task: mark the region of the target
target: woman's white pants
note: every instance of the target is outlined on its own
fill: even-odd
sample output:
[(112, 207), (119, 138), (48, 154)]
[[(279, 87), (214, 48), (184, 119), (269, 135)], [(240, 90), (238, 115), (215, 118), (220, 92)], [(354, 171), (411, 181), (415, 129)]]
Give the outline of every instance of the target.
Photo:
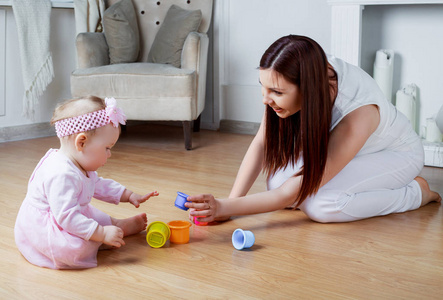
[[(419, 208), (421, 203), (421, 190), (419, 184), (414, 179), (419, 174), (423, 167), (424, 154), (421, 142), (418, 138), (416, 143), (408, 146), (408, 149), (396, 150), (385, 150), (373, 153), (358, 155), (314, 195), (307, 198), (299, 207), (312, 220), (320, 222), (349, 222), (367, 218), (412, 210)], [(290, 165), (286, 169), (278, 171), (275, 175), (268, 180), (268, 189), (276, 189), (291, 176), (297, 173), (302, 165), (302, 159), (294, 166)]]

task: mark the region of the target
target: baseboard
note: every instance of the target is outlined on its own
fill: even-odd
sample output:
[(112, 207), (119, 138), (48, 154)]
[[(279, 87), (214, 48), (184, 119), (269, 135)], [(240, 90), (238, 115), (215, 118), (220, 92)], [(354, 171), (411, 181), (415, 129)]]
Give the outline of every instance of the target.
[[(0, 127), (0, 143), (4, 142), (24, 140), (38, 138), (43, 137), (56, 136), (54, 125), (53, 127), (49, 122), (42, 122), (44, 123), (39, 123), (24, 125), (5, 127)], [(129, 126), (133, 126), (142, 124), (146, 121), (128, 121), (127, 124)]]
[(0, 142), (5, 142), (23, 140), (37, 138), (42, 137), (55, 136), (55, 131), (54, 127), (47, 122), (43, 122), (45, 123), (40, 123), (25, 125), (6, 127), (0, 128)]
[[(51, 136), (55, 136), (55, 128), (48, 123), (50, 122), (45, 122), (43, 123), (38, 123), (34, 124), (4, 127), (0, 127), (0, 143), (4, 142), (15, 141)], [(223, 132), (254, 135), (256, 134), (259, 128), (260, 124), (251, 122), (227, 120), (222, 120), (218, 129), (215, 123), (201, 122), (201, 129), (214, 130), (219, 130)], [(176, 126), (182, 126), (182, 122), (151, 122), (162, 124)], [(128, 121), (128, 127), (145, 123), (145, 121)]]
[(443, 142), (430, 142), (423, 140), (422, 141), (424, 147), (425, 157), (425, 164), (426, 166), (437, 167), (443, 167)]
[[(182, 121), (149, 121), (149, 123), (156, 124), (172, 126), (182, 127), (183, 125)], [(217, 131), (219, 129), (216, 123), (209, 122), (205, 122), (201, 121), (200, 127), (201, 129)]]
[(243, 121), (225, 120), (221, 120), (220, 123), (220, 130), (221, 132), (225, 132), (243, 134), (255, 135), (259, 129), (260, 123), (249, 122)]
[(202, 120), (200, 127), (202, 129), (215, 131), (219, 130), (219, 125), (218, 127), (216, 123), (208, 122), (203, 122)]

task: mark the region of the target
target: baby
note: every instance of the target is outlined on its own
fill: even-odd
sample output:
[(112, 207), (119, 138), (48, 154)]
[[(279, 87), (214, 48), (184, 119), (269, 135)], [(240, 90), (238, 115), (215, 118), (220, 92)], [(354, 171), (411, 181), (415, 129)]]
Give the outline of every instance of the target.
[(115, 181), (98, 177), (96, 170), (105, 164), (111, 155), (111, 149), (117, 141), (120, 133), (120, 124), (125, 124), (126, 118), (121, 109), (117, 108), (115, 99), (111, 98), (102, 99), (93, 96), (73, 99), (61, 104), (55, 110), (50, 124), (55, 124), (56, 133), (60, 141), (60, 149), (50, 149), (39, 162), (32, 174), (28, 184), (28, 191), (19, 211), (15, 226), (15, 240), (19, 250), (28, 261), (38, 266), (56, 269), (88, 268), (97, 266), (97, 252), (102, 245), (109, 248), (125, 245), (123, 237), (141, 232), (146, 229), (147, 217), (145, 212), (126, 219), (115, 219), (94, 207), (90, 203), (92, 197), (110, 203), (129, 202), (137, 207), (151, 197), (159, 194), (155, 191), (143, 196), (130, 191)]

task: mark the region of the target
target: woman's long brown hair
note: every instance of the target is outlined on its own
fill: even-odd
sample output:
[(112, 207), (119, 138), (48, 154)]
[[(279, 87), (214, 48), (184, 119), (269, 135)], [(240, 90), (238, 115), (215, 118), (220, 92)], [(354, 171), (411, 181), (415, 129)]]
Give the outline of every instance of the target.
[[(330, 95), (330, 89), (327, 58), (323, 50), (318, 43), (307, 37), (294, 35), (290, 35), (281, 38), (274, 42), (266, 51), (260, 60), (260, 69), (268, 69), (276, 71), (288, 81), (294, 84), (299, 88), (301, 100), (301, 110), (290, 117), (283, 119), (277, 116), (273, 110), (268, 105), (265, 112), (266, 116), (264, 160), (264, 170), (269, 177), (289, 164), (293, 165), (302, 157), (304, 165), (295, 176), (302, 175), (302, 184), (296, 200), (299, 205), (309, 196), (317, 192), (320, 186), (326, 163), (333, 102)], [(338, 80), (335, 70), (332, 80)]]

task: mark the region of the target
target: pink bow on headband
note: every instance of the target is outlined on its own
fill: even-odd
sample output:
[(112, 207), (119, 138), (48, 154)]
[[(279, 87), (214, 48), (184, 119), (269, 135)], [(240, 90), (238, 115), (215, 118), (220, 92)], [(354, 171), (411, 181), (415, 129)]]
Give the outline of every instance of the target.
[(126, 123), (126, 117), (122, 110), (116, 106), (116, 102), (115, 98), (111, 97), (113, 98), (105, 98), (106, 109), (106, 113), (109, 118), (110, 122), (112, 122), (112, 123), (114, 127), (118, 127), (119, 123), (123, 125), (127, 124)]

